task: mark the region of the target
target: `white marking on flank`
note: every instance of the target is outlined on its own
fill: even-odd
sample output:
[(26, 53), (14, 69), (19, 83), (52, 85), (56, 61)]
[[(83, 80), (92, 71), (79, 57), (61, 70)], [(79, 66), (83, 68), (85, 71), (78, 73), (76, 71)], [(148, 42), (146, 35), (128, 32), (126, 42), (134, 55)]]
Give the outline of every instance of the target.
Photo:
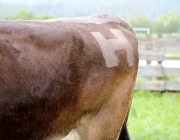
[(134, 64), (134, 59), (133, 48), (132, 48), (130, 43), (127, 39), (122, 31), (118, 29), (110, 29), (110, 31), (118, 38), (116, 39), (105, 39), (103, 35), (99, 32), (90, 32), (97, 41), (100, 46), (100, 47), (102, 51), (103, 56), (105, 60), (106, 66), (110, 68), (111, 67), (117, 66), (119, 64), (119, 60), (115, 53), (116, 50), (124, 49), (126, 52), (127, 56), (127, 60), (129, 64), (129, 66), (133, 66)]

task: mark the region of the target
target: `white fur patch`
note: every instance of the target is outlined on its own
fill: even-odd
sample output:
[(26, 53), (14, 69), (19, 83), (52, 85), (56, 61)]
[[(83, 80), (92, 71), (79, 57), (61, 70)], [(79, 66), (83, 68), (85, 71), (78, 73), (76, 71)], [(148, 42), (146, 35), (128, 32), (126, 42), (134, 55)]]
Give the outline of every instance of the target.
[(69, 134), (65, 137), (60, 140), (80, 140), (80, 138), (76, 130), (74, 129), (72, 129)]
[(120, 60), (118, 58), (115, 53), (115, 49), (116, 50), (124, 49), (126, 52), (127, 56), (127, 60), (129, 64), (129, 66), (133, 66), (134, 64), (134, 57), (133, 48), (132, 48), (130, 43), (121, 30), (117, 29), (110, 29), (110, 31), (118, 38), (116, 39), (105, 39), (103, 35), (99, 32), (90, 32), (97, 41), (100, 46), (100, 47), (102, 51), (103, 56), (105, 60), (106, 66), (110, 68), (118, 65)]
[(78, 134), (76, 129), (72, 129), (68, 135), (64, 136), (60, 134), (56, 134), (49, 136), (48, 137), (43, 139), (44, 140), (81, 140)]

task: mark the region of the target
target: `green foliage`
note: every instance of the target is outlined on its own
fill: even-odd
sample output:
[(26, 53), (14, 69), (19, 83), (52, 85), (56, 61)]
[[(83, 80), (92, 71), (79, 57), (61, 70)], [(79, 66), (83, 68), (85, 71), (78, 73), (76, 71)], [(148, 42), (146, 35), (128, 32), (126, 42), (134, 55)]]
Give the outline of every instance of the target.
[(3, 19), (4, 18), (2, 14), (0, 12), (0, 19)]
[(6, 19), (10, 20), (9, 19), (15, 20), (13, 19), (21, 19), (28, 20), (33, 19), (34, 15), (35, 16), (33, 12), (26, 11), (25, 9), (22, 9), (20, 10), (16, 13), (13, 15), (6, 18)]
[(159, 93), (143, 91), (136, 91), (133, 98), (132, 106), (130, 112), (128, 123), (128, 127), (130, 134), (130, 136), (132, 140), (176, 140), (180, 139), (180, 119), (179, 114), (180, 110), (179, 105), (180, 107), (180, 93), (164, 93), (163, 95)]
[(142, 27), (151, 28), (152, 24), (150, 20), (145, 16), (147, 15), (143, 15), (141, 16), (140, 16), (136, 18), (132, 18), (132, 17), (127, 20), (131, 23), (131, 25), (134, 27)]
[(167, 14), (160, 17), (154, 22), (153, 31), (155, 32), (168, 33), (177, 32), (179, 30), (180, 26), (180, 15), (178, 13), (174, 12), (171, 12)]
[(24, 9), (20, 9), (22, 10), (17, 11), (14, 15), (6, 17), (5, 19), (8, 20), (13, 20), (17, 19), (28, 20), (34, 19), (34, 20), (38, 19), (42, 19), (53, 18), (53, 16), (46, 16), (43, 14), (36, 15), (34, 12), (28, 11)]
[(150, 28), (152, 32), (157, 33), (171, 33), (176, 32), (174, 33), (180, 32), (180, 14), (179, 14), (175, 12), (170, 12), (166, 14), (161, 16), (158, 18), (153, 22), (149, 20), (146, 16), (147, 15), (144, 15), (134, 18), (129, 17), (128, 20), (133, 27), (143, 27)]

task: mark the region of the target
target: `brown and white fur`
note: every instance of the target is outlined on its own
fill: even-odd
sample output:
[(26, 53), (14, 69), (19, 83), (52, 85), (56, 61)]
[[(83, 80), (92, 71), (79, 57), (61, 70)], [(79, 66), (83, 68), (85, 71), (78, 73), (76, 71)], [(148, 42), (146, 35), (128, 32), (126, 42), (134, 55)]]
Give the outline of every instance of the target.
[(7, 21), (0, 21), (0, 140), (95, 140), (116, 140), (119, 135), (119, 140), (128, 136), (126, 128), (126, 123), (129, 109), (131, 104), (138, 66), (138, 45), (136, 37), (131, 26), (125, 20), (113, 15), (95, 15), (86, 17), (57, 19), (52, 20), (26, 21), (21, 20)]

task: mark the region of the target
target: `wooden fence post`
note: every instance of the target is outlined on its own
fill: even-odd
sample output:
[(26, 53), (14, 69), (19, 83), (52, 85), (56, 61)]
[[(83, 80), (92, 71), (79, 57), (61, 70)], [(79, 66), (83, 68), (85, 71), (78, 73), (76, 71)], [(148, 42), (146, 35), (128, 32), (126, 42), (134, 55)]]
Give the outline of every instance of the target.
[[(151, 66), (151, 61), (147, 60), (147, 62), (146, 60), (147, 66)], [(152, 77), (146, 77), (146, 81), (151, 81), (152, 79)]]
[(151, 40), (152, 39), (152, 35), (150, 34), (146, 34), (146, 38), (147, 40)]
[(156, 61), (158, 62), (158, 66), (162, 67), (161, 68), (162, 75), (159, 77), (157, 77), (157, 80), (163, 80), (164, 73), (163, 68), (162, 61)]
[(157, 36), (158, 40), (160, 38), (163, 38), (163, 34), (162, 33), (158, 33)]

